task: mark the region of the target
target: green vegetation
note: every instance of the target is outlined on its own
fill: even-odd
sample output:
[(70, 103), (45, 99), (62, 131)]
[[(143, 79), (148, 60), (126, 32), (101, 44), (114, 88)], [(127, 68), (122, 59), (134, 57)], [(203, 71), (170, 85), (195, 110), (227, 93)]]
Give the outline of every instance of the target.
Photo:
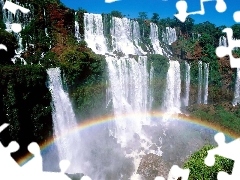
[(240, 124), (240, 109), (239, 111), (238, 107), (230, 108), (230, 110), (228, 106), (214, 105), (216, 106), (211, 105), (213, 106), (206, 106), (198, 107), (194, 106), (194, 107), (189, 109), (191, 113), (191, 115), (200, 119), (211, 124), (214, 124), (220, 126), (223, 131), (228, 132), (234, 133), (236, 135), (240, 135), (240, 128), (239, 130)]
[(6, 46), (8, 51), (7, 52), (4, 50), (0, 50), (0, 55), (1, 59), (0, 61), (0, 65), (7, 64), (11, 64), (11, 59), (15, 54), (15, 50), (18, 46), (18, 44), (16, 38), (10, 33), (2, 29), (0, 29), (0, 34), (1, 44), (4, 44)]
[[(0, 15), (0, 35), (1, 43), (7, 46), (8, 52), (1, 50), (0, 55), (1, 59), (0, 64), (0, 119), (4, 122), (10, 122), (11, 126), (9, 139), (24, 141), (24, 137), (29, 137), (32, 132), (37, 141), (41, 141), (51, 135), (51, 96), (45, 84), (47, 80), (46, 68), (60, 67), (62, 71), (62, 75), (77, 114), (82, 119), (88, 118), (106, 113), (105, 101), (106, 85), (106, 63), (103, 56), (97, 55), (90, 50), (84, 40), (77, 42), (74, 36), (74, 20), (78, 21), (80, 26), (79, 30), (82, 38), (84, 38), (84, 15), (87, 11), (83, 9), (78, 9), (76, 15), (72, 9), (68, 9), (58, 0), (44, 0), (39, 2), (31, 0), (21, 0), (20, 3), (31, 4), (35, 10), (30, 23), (25, 26), (21, 33), (24, 48), (28, 48), (22, 55), (28, 65), (24, 66), (21, 63), (13, 65), (10, 60), (15, 54), (14, 50), (18, 47), (16, 39), (12, 34), (3, 30), (5, 26)], [(174, 53), (175, 59), (182, 59), (191, 62), (191, 87), (197, 86), (198, 82), (198, 60), (205, 62), (210, 64), (209, 89), (209, 97), (211, 97), (211, 103), (215, 102), (223, 84), (224, 78), (220, 72), (219, 60), (216, 56), (215, 49), (218, 45), (219, 38), (223, 35), (222, 30), (226, 27), (222, 26), (218, 27), (209, 22), (194, 24), (194, 20), (188, 17), (185, 23), (181, 23), (177, 18), (160, 18), (159, 14), (154, 13), (150, 19), (146, 12), (140, 12), (136, 19), (139, 23), (143, 50), (147, 50), (145, 47), (150, 45), (150, 23), (152, 22), (157, 24), (159, 28), (159, 39), (162, 39), (162, 32), (165, 31), (166, 26), (175, 27), (179, 38), (171, 47)], [(167, 71), (169, 66), (168, 59), (160, 55), (156, 55), (148, 54), (148, 71), (153, 66), (153, 77), (150, 85), (153, 96), (152, 108), (159, 108), (163, 100), (166, 84)], [(230, 112), (220, 106), (216, 106), (213, 111), (205, 109), (199, 109), (191, 111), (194, 116), (204, 119), (212, 123), (218, 123), (227, 128), (231, 129), (235, 132), (240, 134), (239, 129), (239, 125), (240, 111)], [(103, 14), (104, 27), (104, 35), (106, 36), (109, 49), (111, 48), (112, 37), (110, 35), (110, 29), (112, 25), (110, 20), (113, 16), (121, 18), (126, 16), (118, 11), (113, 11), (108, 14)], [(240, 25), (233, 25), (234, 38), (240, 38)], [(185, 68), (182, 68), (181, 76), (183, 80)], [(239, 56), (240, 50), (236, 49), (234, 53)], [(31, 131), (24, 134), (28, 126)], [(46, 17), (44, 17), (44, 10), (46, 10)], [(39, 134), (45, 134), (46, 136), (39, 136)], [(201, 55), (195, 55), (196, 51)], [(183, 62), (182, 60), (181, 67), (184, 67)], [(26, 139), (30, 142), (33, 139)], [(22, 132), (25, 136), (21, 136)]]
[(209, 179), (213, 180), (217, 180), (217, 175), (219, 171), (223, 171), (229, 174), (231, 174), (233, 166), (234, 161), (229, 159), (224, 158), (217, 155), (215, 157), (215, 164), (211, 167), (207, 166), (204, 162), (204, 160), (207, 156), (208, 149), (209, 150), (214, 148), (214, 146), (210, 145), (205, 145), (202, 149), (198, 151), (191, 155), (189, 159), (184, 163), (184, 168), (189, 168), (190, 170), (189, 180), (205, 180)]
[(0, 66), (0, 107), (1, 111), (0, 116), (1, 122), (6, 122), (10, 123), (9, 131), (10, 135), (9, 139), (4, 139), (4, 142), (10, 142), (7, 140), (17, 140), (20, 142), (27, 142), (29, 143), (34, 140), (34, 141), (41, 142), (45, 139), (50, 136), (52, 131), (51, 126), (52, 122), (51, 117), (51, 108), (50, 103), (51, 97), (50, 93), (45, 84), (47, 77), (45, 69), (41, 67), (37, 66), (28, 66), (30, 65), (22, 66), (17, 65), (13, 66)]
[[(153, 76), (150, 83), (150, 87), (152, 94), (153, 97), (152, 108), (157, 109), (159, 108), (161, 104), (159, 103), (163, 102), (164, 94), (165, 93), (166, 81), (167, 72), (169, 67), (169, 62), (167, 58), (161, 55), (153, 54), (152, 54), (148, 56), (148, 69), (151, 74), (152, 72)], [(152, 67), (154, 71), (150, 72)]]

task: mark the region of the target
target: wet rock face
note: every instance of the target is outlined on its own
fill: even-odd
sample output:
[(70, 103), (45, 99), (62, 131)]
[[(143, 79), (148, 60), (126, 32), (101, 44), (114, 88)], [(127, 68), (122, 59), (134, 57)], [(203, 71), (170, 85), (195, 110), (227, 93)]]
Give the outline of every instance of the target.
[(164, 162), (162, 158), (161, 157), (154, 154), (148, 154), (143, 157), (138, 168), (137, 173), (141, 175), (143, 180), (155, 180), (153, 179), (157, 176), (161, 176), (167, 179), (168, 173), (170, 169), (170, 167), (168, 163)]

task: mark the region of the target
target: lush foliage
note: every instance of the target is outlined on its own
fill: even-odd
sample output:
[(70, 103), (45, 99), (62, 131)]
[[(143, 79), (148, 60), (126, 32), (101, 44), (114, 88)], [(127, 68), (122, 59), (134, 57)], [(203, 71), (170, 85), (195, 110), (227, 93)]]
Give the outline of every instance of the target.
[(160, 104), (160, 102), (163, 102), (164, 95), (165, 91), (166, 83), (166, 78), (169, 65), (169, 62), (167, 58), (163, 56), (153, 54), (148, 56), (148, 69), (151, 75), (150, 76), (152, 75), (152, 77), (150, 77), (150, 85), (152, 93), (151, 93), (153, 97), (152, 108), (159, 108)]
[(207, 180), (205, 179), (217, 180), (217, 175), (219, 171), (223, 171), (227, 173), (231, 174), (233, 166), (233, 160), (227, 159), (223, 157), (221, 157), (217, 155), (215, 157), (215, 162), (214, 166), (210, 167), (205, 164), (204, 161), (204, 160), (207, 156), (208, 149), (209, 150), (214, 148), (214, 146), (210, 145), (205, 145), (202, 149), (190, 156), (190, 157), (184, 164), (184, 168), (189, 168), (190, 170), (189, 180)]
[(226, 105), (226, 107), (219, 105), (214, 106), (212, 105), (212, 106), (208, 107), (210, 106), (194, 107), (189, 109), (191, 113), (191, 115), (209, 123), (212, 124), (219, 125), (223, 132), (230, 132), (235, 134), (240, 135), (240, 129), (239, 131), (240, 123), (240, 112), (239, 107), (231, 108), (233, 109), (226, 108), (230, 105)]
[(50, 93), (45, 84), (47, 77), (45, 69), (41, 67), (37, 66), (20, 66), (17, 65), (13, 66), (0, 66), (0, 107), (1, 111), (0, 115), (1, 123), (6, 122), (10, 123), (9, 131), (10, 135), (9, 139), (4, 139), (4, 142), (9, 142), (9, 140), (17, 140), (21, 143), (30, 143), (31, 141), (35, 141), (40, 142), (50, 136), (52, 131), (51, 128), (52, 121), (51, 118), (51, 109), (50, 102), (51, 98)]
[(4, 44), (7, 48), (7, 52), (4, 50), (0, 50), (0, 58), (1, 56), (0, 64), (11, 64), (11, 59), (15, 54), (15, 50), (18, 46), (18, 44), (16, 38), (10, 33), (2, 29), (0, 29), (0, 37), (1, 41), (0, 44)]

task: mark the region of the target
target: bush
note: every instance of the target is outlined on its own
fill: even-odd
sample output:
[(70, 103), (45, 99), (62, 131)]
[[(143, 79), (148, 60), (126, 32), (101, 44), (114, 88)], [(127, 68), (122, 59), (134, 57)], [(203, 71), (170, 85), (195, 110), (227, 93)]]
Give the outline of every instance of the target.
[(223, 171), (229, 174), (231, 174), (231, 173), (233, 166), (234, 161), (229, 159), (224, 158), (217, 155), (215, 157), (215, 162), (214, 166), (210, 167), (205, 164), (204, 161), (207, 156), (207, 151), (214, 148), (214, 146), (210, 145), (205, 145), (203, 148), (192, 155), (190, 157), (184, 164), (184, 168), (189, 168), (190, 170), (189, 180), (209, 180), (209, 179), (213, 180), (217, 180), (217, 175), (219, 171)]

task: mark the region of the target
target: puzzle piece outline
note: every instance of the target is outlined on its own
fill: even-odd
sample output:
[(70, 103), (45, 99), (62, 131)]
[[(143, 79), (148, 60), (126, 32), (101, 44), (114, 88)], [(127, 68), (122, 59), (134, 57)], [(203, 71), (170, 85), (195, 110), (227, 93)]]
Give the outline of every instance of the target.
[(226, 28), (221, 31), (224, 32), (225, 32), (227, 37), (227, 42), (228, 46), (227, 47), (223, 46), (218, 46), (215, 51), (217, 56), (220, 58), (221, 58), (228, 55), (230, 60), (230, 66), (233, 68), (240, 68), (240, 58), (234, 58), (232, 52), (234, 48), (239, 47), (240, 47), (240, 40), (236, 39), (235, 41), (233, 38), (233, 32), (232, 28)]
[(219, 146), (208, 151), (208, 154), (204, 161), (207, 166), (213, 166), (215, 162), (215, 155), (217, 155), (230, 159), (234, 161), (233, 170), (232, 168), (232, 173), (230, 176), (228, 173), (221, 171), (218, 172), (217, 179), (220, 180), (227, 180), (225, 179), (231, 180), (235, 180), (239, 179), (240, 173), (239, 168), (240, 170), (240, 158), (239, 154), (240, 150), (240, 138), (234, 140), (228, 143), (225, 143), (225, 136), (221, 131), (214, 136), (214, 138), (218, 145)]
[(174, 14), (175, 17), (182, 22), (185, 22), (186, 18), (190, 15), (197, 15), (195, 14), (203, 15), (205, 14), (205, 10), (204, 5), (205, 2), (216, 1), (215, 9), (220, 13), (226, 12), (227, 6), (224, 0), (200, 0), (200, 9), (199, 11), (187, 12), (188, 5), (186, 1), (184, 0), (180, 0), (176, 2), (176, 8), (178, 12), (177, 14)]
[[(25, 180), (30, 180), (34, 179), (41, 180), (50, 180), (58, 178), (58, 179), (63, 180), (71, 180), (65, 173), (69, 166), (70, 166), (70, 162), (67, 160), (62, 160), (59, 162), (60, 172), (51, 172), (43, 171), (42, 165), (42, 161), (41, 150), (39, 146), (36, 142), (33, 142), (28, 145), (28, 150), (34, 157), (21, 167), (11, 156), (11, 153), (15, 152), (20, 148), (19, 144), (15, 141), (11, 141), (7, 147), (4, 147), (0, 141), (0, 179), (5, 179), (3, 178), (7, 176), (7, 177), (12, 180), (16, 179)], [(5, 123), (0, 126), (0, 133), (10, 125), (7, 123)], [(92, 179), (88, 176), (83, 176), (81, 179), (91, 180)]]

